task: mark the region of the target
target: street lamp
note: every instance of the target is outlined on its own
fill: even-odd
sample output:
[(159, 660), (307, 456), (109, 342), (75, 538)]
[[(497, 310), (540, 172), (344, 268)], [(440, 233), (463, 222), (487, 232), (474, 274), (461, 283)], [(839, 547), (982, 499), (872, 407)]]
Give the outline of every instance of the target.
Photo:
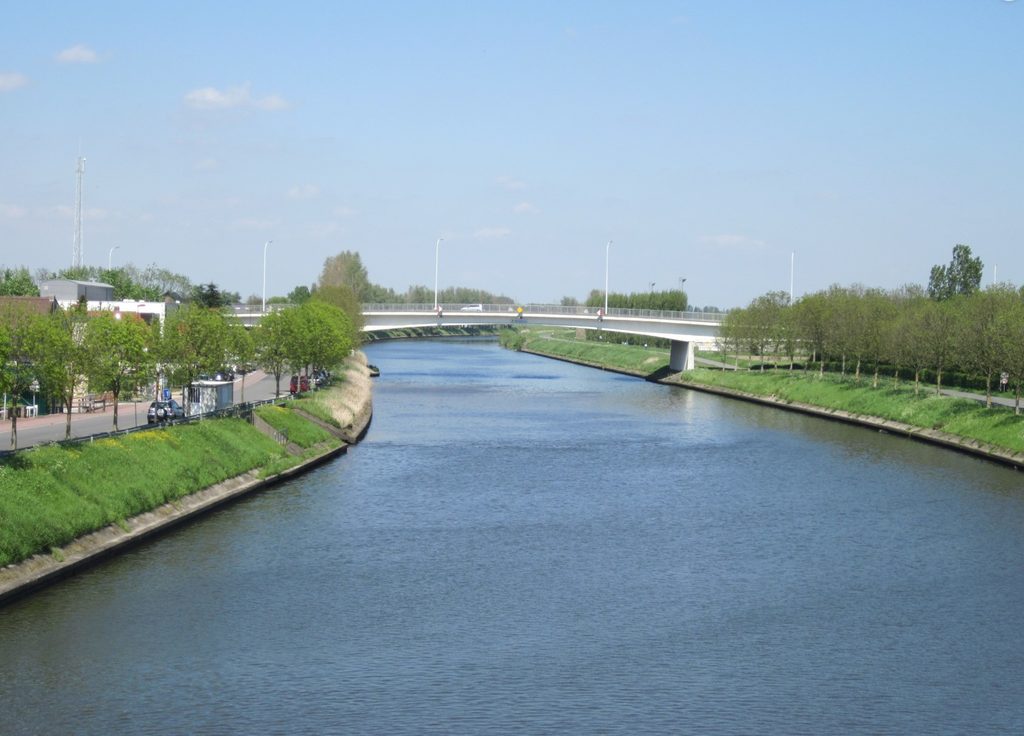
[(434, 310), (436, 313), (438, 306), (438, 278), (439, 256), (439, 247), (440, 243), (443, 239), (443, 237), (439, 237), (435, 244), (435, 278), (434, 301)]
[(108, 272), (112, 267), (112, 254), (114, 250), (119, 249), (119, 246), (115, 245), (109, 249), (108, 254)]
[(608, 314), (608, 287), (609, 265), (609, 259), (610, 247), (613, 241), (609, 240), (606, 246), (606, 262), (605, 285), (604, 316)]
[(269, 240), (265, 242), (263, 256), (263, 278), (262, 301), (262, 313), (266, 313), (266, 269), (267, 247), (274, 241)]
[(651, 281), (653, 282), (650, 282), (650, 290), (653, 294), (653, 292), (655, 286), (655, 282)]

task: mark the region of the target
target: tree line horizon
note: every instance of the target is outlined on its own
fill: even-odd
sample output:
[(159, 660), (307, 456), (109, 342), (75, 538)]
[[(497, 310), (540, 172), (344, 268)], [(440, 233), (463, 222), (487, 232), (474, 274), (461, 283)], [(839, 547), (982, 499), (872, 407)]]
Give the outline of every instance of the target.
[(913, 380), (916, 394), (924, 376), (934, 381), (936, 395), (941, 392), (944, 376), (957, 375), (962, 384), (984, 386), (987, 406), (992, 406), (993, 386), (997, 383), (1013, 387), (1017, 415), (1024, 383), (1024, 289), (1005, 282), (981, 288), (983, 264), (967, 245), (957, 244), (950, 264), (932, 266), (927, 287), (911, 284), (889, 290), (835, 284), (826, 289), (804, 295), (791, 303), (787, 292), (772, 291), (755, 298), (745, 307), (729, 310), (723, 321), (719, 343), (724, 351), (775, 360), (788, 359), (792, 368), (798, 357), (806, 370), (815, 365), (819, 375), (832, 369), (859, 382), (867, 370), (871, 373), (873, 386), (878, 387), (880, 375)]

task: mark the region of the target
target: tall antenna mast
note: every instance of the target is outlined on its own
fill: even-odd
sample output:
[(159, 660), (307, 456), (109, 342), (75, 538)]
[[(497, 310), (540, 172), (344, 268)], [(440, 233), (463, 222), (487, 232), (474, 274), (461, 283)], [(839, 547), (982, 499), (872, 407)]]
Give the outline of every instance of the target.
[(81, 268), (83, 264), (82, 219), (83, 179), (86, 158), (79, 156), (77, 160), (76, 171), (75, 221), (74, 226), (73, 251), (72, 264), (72, 268)]

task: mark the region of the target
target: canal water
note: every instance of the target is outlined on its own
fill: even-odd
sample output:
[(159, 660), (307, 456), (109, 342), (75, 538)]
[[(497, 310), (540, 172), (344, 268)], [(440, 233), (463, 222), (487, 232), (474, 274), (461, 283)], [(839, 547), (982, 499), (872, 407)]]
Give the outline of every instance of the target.
[(0, 611), (0, 734), (600, 734), (1018, 734), (1024, 732), (1024, 496), (1020, 474), (997, 466), (877, 433), (499, 349), (494, 343), (422, 341), (370, 345), (367, 353), (383, 372), (375, 387), (375, 417), (366, 440), (341, 460), (242, 502)]

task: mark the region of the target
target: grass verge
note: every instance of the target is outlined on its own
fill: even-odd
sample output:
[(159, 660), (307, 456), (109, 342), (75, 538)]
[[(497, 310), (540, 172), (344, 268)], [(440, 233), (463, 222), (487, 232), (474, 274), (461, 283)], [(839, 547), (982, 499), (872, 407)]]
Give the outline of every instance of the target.
[(588, 364), (643, 375), (651, 374), (667, 367), (669, 362), (669, 351), (662, 349), (649, 349), (638, 346), (605, 343), (600, 341), (576, 340), (573, 330), (554, 330), (547, 328), (537, 331), (528, 328), (517, 331), (522, 348), (529, 350)]
[(934, 429), (1017, 452), (1024, 451), (1024, 416), (1015, 416), (1011, 408), (997, 405), (989, 408), (976, 401), (936, 395), (925, 388), (916, 396), (912, 384), (900, 383), (894, 387), (891, 381), (872, 389), (869, 381), (856, 382), (827, 374), (821, 377), (812, 372), (777, 370), (761, 372), (697, 370), (682, 375), (682, 380), (703, 385), (716, 386), (779, 399), (895, 421), (926, 429)]
[(0, 567), (68, 543), (78, 537), (126, 519), (264, 465), (286, 454), (284, 449), (242, 420), (223, 419), (166, 427), (79, 445), (49, 445), (21, 452), (0, 463)]
[(269, 404), (256, 408), (256, 414), (276, 430), (286, 436), (288, 441), (302, 448), (307, 449), (323, 444), (331, 442), (337, 445), (339, 441), (323, 429), (295, 413), (290, 406), (284, 406)]

